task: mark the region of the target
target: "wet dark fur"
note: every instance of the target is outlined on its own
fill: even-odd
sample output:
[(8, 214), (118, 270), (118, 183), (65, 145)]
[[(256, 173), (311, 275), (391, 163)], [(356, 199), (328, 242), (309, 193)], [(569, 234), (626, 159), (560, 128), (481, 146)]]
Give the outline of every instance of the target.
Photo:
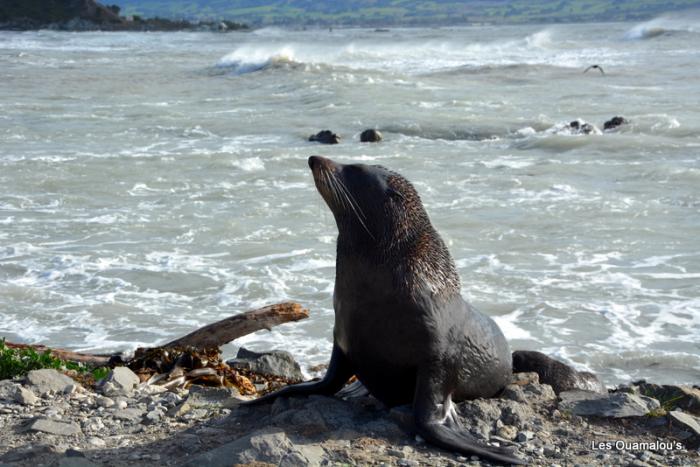
[(402, 176), (383, 167), (358, 164), (344, 165), (313, 155), (309, 160), (316, 186), (333, 213), (339, 230), (334, 297), (335, 320), (333, 349), (328, 371), (323, 380), (288, 387), (258, 400), (264, 402), (283, 395), (334, 394), (355, 374), (371, 394), (389, 406), (412, 403), (417, 431), (424, 439), (443, 448), (507, 463), (522, 463), (508, 450), (479, 443), (462, 428), (451, 401), (494, 396), (511, 380), (511, 355), (504, 336), (494, 321), (472, 308), (460, 297), (460, 281), (453, 261), (443, 241), (433, 227), (414, 187)]
[(513, 372), (534, 372), (538, 374), (541, 383), (551, 385), (556, 394), (565, 391), (578, 389), (602, 393), (607, 392), (599, 379), (594, 374), (587, 372), (580, 372), (571, 367), (540, 352), (532, 351), (515, 351), (513, 354)]

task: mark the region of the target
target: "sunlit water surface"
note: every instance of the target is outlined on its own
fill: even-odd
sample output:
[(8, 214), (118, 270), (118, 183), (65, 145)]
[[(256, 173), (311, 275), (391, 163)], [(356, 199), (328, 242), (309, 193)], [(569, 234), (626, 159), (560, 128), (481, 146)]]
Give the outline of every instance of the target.
[[(601, 374), (607, 384), (644, 377), (663, 382), (700, 382), (700, 35), (695, 24), (674, 19), (644, 24), (624, 24), (430, 29), (285, 31), (271, 28), (250, 33), (118, 33), (0, 32), (0, 334), (13, 341), (37, 342), (87, 351), (117, 351), (159, 343), (238, 312), (286, 300), (298, 301), (312, 310), (310, 319), (254, 334), (236, 342), (257, 349), (286, 348), (306, 365), (327, 361), (331, 345), (336, 224), (314, 187), (305, 159), (318, 153), (345, 162), (379, 163), (400, 172), (416, 185), (434, 224), (447, 243), (458, 265), (464, 297), (497, 320), (514, 348), (538, 349)], [(618, 131), (592, 135), (570, 135), (560, 127), (577, 117), (599, 126), (617, 114), (632, 122)], [(328, 127), (344, 137), (337, 147), (306, 142), (308, 135)], [(378, 127), (386, 138), (380, 145), (359, 144), (360, 131)], [(582, 71), (593, 63), (602, 66), (606, 73)]]

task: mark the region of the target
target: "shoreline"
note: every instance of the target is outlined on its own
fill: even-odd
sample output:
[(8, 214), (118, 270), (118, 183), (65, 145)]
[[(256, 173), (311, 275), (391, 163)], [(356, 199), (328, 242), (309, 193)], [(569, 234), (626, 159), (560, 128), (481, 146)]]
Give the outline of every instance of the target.
[[(31, 371), (26, 377), (0, 381), (0, 462), (3, 466), (68, 465), (151, 465), (218, 466), (243, 464), (297, 466), (343, 465), (441, 466), (445, 467), (491, 465), (477, 457), (460, 455), (431, 446), (412, 433), (412, 409), (408, 406), (388, 408), (350, 385), (344, 396), (277, 399), (273, 404), (250, 407), (241, 406), (239, 402), (255, 398), (245, 394), (252, 380), (256, 391), (269, 391), (277, 381), (268, 372), (261, 380), (247, 372), (251, 380), (239, 387), (181, 386), (149, 384), (125, 367), (117, 367), (99, 384), (84, 386), (53, 369)], [(679, 389), (645, 383), (618, 387), (605, 394), (579, 390), (562, 391), (558, 394), (535, 373), (515, 373), (511, 383), (497, 397), (460, 402), (456, 408), (464, 429), (480, 442), (513, 448), (529, 465), (633, 465), (637, 467), (679, 465), (698, 465), (700, 460), (700, 389), (682, 387), (683, 399), (667, 391)], [(253, 355), (252, 368), (263, 369), (273, 353)]]
[(224, 20), (220, 21), (204, 22), (174, 21), (157, 18), (145, 20), (111, 24), (101, 24), (79, 18), (75, 18), (65, 22), (58, 22), (39, 24), (21, 18), (17, 20), (0, 23), (0, 31), (8, 31), (21, 32), (46, 30), (68, 32), (103, 32), (107, 33), (114, 32), (216, 32), (220, 33), (235, 32), (248, 32), (252, 30), (248, 25)]

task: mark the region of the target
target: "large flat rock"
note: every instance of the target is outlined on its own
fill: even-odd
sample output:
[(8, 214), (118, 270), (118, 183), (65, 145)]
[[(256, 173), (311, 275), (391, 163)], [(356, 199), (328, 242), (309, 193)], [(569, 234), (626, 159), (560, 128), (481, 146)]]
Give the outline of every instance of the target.
[(313, 449), (307, 449), (303, 446), (296, 447), (283, 431), (262, 431), (253, 433), (237, 440), (196, 456), (182, 465), (190, 467), (199, 467), (203, 465), (210, 467), (228, 467), (239, 464), (246, 465), (256, 465), (267, 464), (291, 466), (316, 466), (320, 465), (323, 453)]
[(53, 369), (41, 369), (30, 371), (27, 375), (26, 380), (29, 385), (32, 386), (35, 392), (42, 396), (51, 393), (63, 393), (70, 392), (74, 387), (78, 385), (73, 379)]
[(576, 391), (565, 391), (560, 394), (559, 410), (571, 412), (573, 415), (619, 418), (643, 416), (647, 414), (651, 411), (660, 407), (659, 402), (655, 399), (621, 392), (606, 394), (602, 394), (586, 391), (574, 390)]
[(62, 436), (66, 436), (82, 434), (80, 427), (74, 423), (57, 421), (41, 417), (31, 421), (27, 428), (30, 431), (35, 431)]

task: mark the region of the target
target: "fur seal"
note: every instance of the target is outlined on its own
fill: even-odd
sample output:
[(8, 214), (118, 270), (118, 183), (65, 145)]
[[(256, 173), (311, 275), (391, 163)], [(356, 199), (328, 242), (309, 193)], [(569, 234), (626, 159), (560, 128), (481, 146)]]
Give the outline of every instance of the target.
[(361, 133), (360, 138), (360, 142), (378, 142), (382, 141), (383, 137), (381, 133), (377, 130), (373, 129), (366, 129)]
[(494, 396), (510, 383), (512, 376), (512, 357), (505, 338), (495, 322), (466, 303), (460, 295), (460, 280), (453, 260), (443, 241), (433, 227), (414, 187), (402, 176), (383, 167), (360, 164), (340, 164), (319, 156), (311, 156), (308, 161), (317, 189), (334, 215), (338, 227), (336, 275), (333, 299), (335, 313), (334, 342), (329, 367), (323, 379), (289, 386), (251, 402), (256, 405), (279, 397), (318, 394), (330, 396), (338, 392), (354, 374), (372, 395), (389, 407), (412, 403), (416, 432), (428, 442), (445, 449), (502, 463), (523, 464), (510, 450), (480, 443), (463, 428), (457, 417), (453, 401)]
[(512, 356), (513, 358), (513, 372), (534, 372), (538, 374), (541, 383), (551, 385), (556, 395), (563, 391), (576, 390), (583, 390), (601, 393), (607, 393), (607, 391), (597, 376), (589, 372), (580, 372), (571, 367), (540, 352), (534, 351), (515, 351)]
[(616, 116), (605, 122), (604, 123), (604, 130), (613, 130), (619, 127), (624, 124), (628, 124), (629, 122), (628, 120), (623, 117), (620, 116)]
[(311, 142), (318, 142), (324, 144), (338, 144), (341, 138), (335, 133), (329, 130), (323, 130), (315, 134), (310, 136), (308, 140)]

